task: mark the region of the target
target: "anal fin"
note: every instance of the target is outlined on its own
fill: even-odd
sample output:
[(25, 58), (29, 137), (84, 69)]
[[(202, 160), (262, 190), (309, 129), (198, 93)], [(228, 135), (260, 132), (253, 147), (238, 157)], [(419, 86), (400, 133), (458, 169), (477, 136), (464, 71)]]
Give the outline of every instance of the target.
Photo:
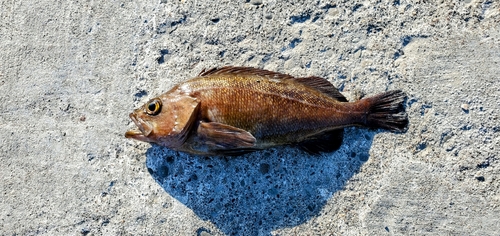
[(314, 136), (308, 139), (297, 144), (301, 149), (311, 154), (315, 154), (316, 155), (322, 152), (332, 152), (338, 150), (342, 144), (343, 139), (344, 129), (338, 129), (330, 131), (325, 132)]

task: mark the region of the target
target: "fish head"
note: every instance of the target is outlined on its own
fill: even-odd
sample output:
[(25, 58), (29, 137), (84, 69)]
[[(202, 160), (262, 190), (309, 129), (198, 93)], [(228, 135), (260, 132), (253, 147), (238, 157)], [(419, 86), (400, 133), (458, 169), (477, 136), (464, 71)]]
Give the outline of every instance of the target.
[(196, 112), (199, 106), (199, 102), (194, 98), (187, 96), (175, 93), (173, 94), (166, 94), (152, 99), (128, 115), (138, 128), (130, 130), (125, 133), (125, 137), (135, 139), (141, 141), (156, 143), (160, 145), (175, 149), (183, 144), (196, 117)]
[(173, 124), (172, 117), (168, 117), (168, 109), (165, 107), (163, 107), (163, 101), (159, 96), (150, 100), (146, 103), (129, 114), (129, 116), (134, 123), (137, 127), (137, 129), (133, 129), (126, 132), (125, 137), (147, 142), (156, 142), (159, 137), (167, 135), (166, 134), (165, 130), (161, 128)]

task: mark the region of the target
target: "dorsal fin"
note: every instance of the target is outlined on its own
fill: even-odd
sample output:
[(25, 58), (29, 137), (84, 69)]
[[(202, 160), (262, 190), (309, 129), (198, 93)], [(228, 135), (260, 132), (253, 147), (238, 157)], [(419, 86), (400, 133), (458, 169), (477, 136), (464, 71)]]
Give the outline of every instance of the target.
[(294, 78), (293, 79), (293, 80), (299, 83), (306, 85), (315, 89), (341, 102), (348, 102), (346, 98), (339, 92), (337, 88), (327, 80), (323, 78), (314, 76), (310, 76), (312, 77)]
[(214, 68), (207, 70), (202, 70), (198, 76), (221, 75), (229, 74), (248, 75), (255, 75), (262, 76), (275, 79), (292, 80), (317, 90), (341, 102), (347, 102), (347, 99), (327, 80), (323, 78), (313, 76), (309, 77), (297, 78), (289, 75), (256, 68), (248, 67), (239, 67), (228, 66), (220, 68)]
[(255, 75), (267, 77), (277, 79), (293, 79), (294, 77), (289, 75), (270, 71), (251, 67), (241, 67), (225, 66), (227, 67), (218, 68), (214, 68), (207, 70), (203, 70), (198, 76), (203, 77), (201, 76), (216, 75), (232, 74), (245, 75)]

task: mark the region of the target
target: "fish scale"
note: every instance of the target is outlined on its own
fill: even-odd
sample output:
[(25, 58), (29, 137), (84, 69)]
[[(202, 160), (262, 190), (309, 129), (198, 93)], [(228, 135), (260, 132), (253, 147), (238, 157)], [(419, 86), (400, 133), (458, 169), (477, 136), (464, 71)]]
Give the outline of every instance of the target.
[[(274, 124), (278, 121), (285, 121), (288, 119), (300, 119), (304, 122), (287, 127), (294, 130), (297, 125), (304, 127), (308, 126), (306, 122), (310, 116), (309, 114), (304, 114), (304, 111), (315, 111), (317, 115), (313, 121), (327, 123), (331, 116), (328, 110), (335, 109), (335, 101), (328, 97), (311, 89), (299, 84), (292, 84), (294, 87), (287, 83), (270, 82), (269, 79), (258, 77), (237, 77), (225, 78), (217, 77), (203, 77), (187, 83), (192, 95), (201, 99), (202, 103), (202, 110), (218, 109), (221, 115), (210, 121), (221, 122), (225, 122), (230, 125), (241, 126), (245, 129), (250, 129), (257, 124), (265, 124), (269, 123)], [(211, 93), (204, 93), (208, 90)], [(260, 131), (265, 133), (265, 130)]]
[(330, 82), (318, 77), (296, 78), (289, 75), (259, 69), (244, 67), (224, 67), (203, 72), (197, 77), (176, 86), (166, 93), (152, 100), (129, 115), (140, 129), (126, 132), (126, 137), (159, 144), (177, 150), (202, 155), (235, 155), (280, 145), (296, 145), (311, 153), (334, 150), (339, 147), (342, 141), (344, 126), (364, 126), (372, 128), (383, 128), (395, 131), (405, 131), (408, 121), (403, 105), (405, 94), (400, 91), (390, 91), (354, 102), (348, 102)]

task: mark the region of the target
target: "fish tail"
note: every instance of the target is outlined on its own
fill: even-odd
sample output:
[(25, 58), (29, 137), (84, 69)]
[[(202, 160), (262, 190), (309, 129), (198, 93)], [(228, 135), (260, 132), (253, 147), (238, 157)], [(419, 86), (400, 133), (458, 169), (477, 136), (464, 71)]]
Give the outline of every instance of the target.
[(400, 90), (393, 90), (377, 95), (373, 97), (367, 98), (369, 104), (365, 122), (365, 125), (372, 128), (381, 128), (393, 131), (399, 132), (403, 132), (407, 129), (408, 123), (408, 119), (405, 110), (404, 106), (404, 102), (406, 98), (406, 94)]

